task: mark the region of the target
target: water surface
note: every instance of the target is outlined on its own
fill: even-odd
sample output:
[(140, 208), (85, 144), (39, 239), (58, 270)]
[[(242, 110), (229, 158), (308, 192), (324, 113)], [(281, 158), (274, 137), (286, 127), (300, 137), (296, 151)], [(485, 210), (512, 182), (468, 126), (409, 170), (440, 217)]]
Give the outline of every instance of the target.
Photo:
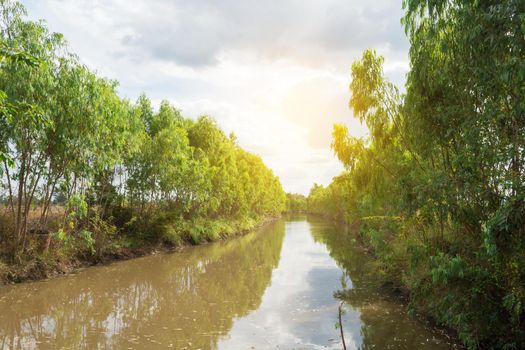
[(45, 281), (4, 287), (0, 288), (0, 349), (203, 349), (342, 349), (340, 330), (336, 328), (339, 303), (344, 299), (343, 329), (348, 349), (449, 349), (454, 347), (445, 335), (408, 316), (404, 306), (378, 292), (378, 281), (369, 259), (348, 235), (327, 222), (303, 218), (280, 220), (258, 231), (239, 238), (207, 245), (187, 248), (177, 253), (146, 257), (101, 267), (88, 268), (74, 275)]

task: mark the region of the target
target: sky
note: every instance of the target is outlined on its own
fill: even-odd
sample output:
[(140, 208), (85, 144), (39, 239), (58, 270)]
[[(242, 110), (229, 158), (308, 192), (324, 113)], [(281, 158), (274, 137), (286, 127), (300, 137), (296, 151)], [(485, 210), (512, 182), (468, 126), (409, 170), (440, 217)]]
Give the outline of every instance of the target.
[(408, 42), (400, 22), (402, 14), (401, 0), (114, 0), (22, 0), (31, 19), (44, 19), (52, 31), (63, 33), (72, 51), (78, 54), (82, 62), (101, 75), (118, 81), (120, 96), (135, 100), (143, 91), (157, 106), (164, 98), (181, 110), (184, 116), (194, 118), (204, 114), (214, 117), (226, 133), (234, 132), (241, 147), (260, 156), (280, 179), (285, 191), (307, 194), (313, 183), (326, 185), (344, 169), (330, 150), (331, 132), (334, 123), (345, 123), (353, 135), (366, 136), (366, 128), (355, 119), (348, 107), (351, 63), (368, 47), (385, 56), (385, 75), (402, 88), (408, 68)]

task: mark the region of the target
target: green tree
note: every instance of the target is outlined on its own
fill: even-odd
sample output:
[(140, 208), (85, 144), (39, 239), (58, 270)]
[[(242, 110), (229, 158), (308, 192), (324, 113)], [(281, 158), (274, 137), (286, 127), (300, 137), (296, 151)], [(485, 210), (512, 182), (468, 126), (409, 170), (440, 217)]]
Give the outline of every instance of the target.
[(402, 21), (410, 40), (410, 67), (404, 96), (385, 78), (382, 70), (383, 58), (368, 50), (353, 64), (350, 106), (357, 118), (368, 127), (370, 134), (365, 138), (352, 138), (343, 124), (334, 126), (332, 149), (347, 169), (327, 187), (313, 186), (308, 199), (308, 209), (337, 220), (360, 224), (360, 234), (374, 251), (389, 278), (410, 288), (412, 307), (433, 316), (440, 322), (457, 330), (462, 341), (470, 348), (522, 348), (525, 341), (523, 326), (525, 295), (523, 280), (525, 273), (524, 187), (525, 121), (523, 114), (525, 67), (524, 4), (520, 1), (482, 2), (405, 0), (406, 14)]

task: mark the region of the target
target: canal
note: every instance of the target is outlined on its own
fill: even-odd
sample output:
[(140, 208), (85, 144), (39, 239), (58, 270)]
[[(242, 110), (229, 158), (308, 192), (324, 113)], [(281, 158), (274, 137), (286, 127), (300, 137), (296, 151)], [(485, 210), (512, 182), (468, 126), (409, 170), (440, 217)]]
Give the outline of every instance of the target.
[(291, 217), (281, 219), (245, 236), (216, 243), (186, 248), (176, 253), (155, 255), (82, 270), (76, 274), (45, 281), (0, 287), (0, 349), (289, 349), (342, 349), (338, 318), (340, 302), (344, 299), (343, 328), (347, 349), (450, 349), (456, 347), (448, 337), (424, 322), (408, 316), (406, 307), (396, 300), (380, 292), (380, 283), (373, 263), (349, 234), (325, 221), (303, 217)]

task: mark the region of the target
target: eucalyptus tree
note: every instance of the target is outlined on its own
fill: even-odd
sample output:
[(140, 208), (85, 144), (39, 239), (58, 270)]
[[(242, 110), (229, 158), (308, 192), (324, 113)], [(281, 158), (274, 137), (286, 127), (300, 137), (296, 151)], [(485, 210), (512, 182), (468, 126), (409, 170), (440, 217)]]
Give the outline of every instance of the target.
[[(6, 93), (8, 104), (31, 106), (31, 108), (20, 108), (12, 109), (6, 127), (6, 137), (4, 141), (5, 152), (12, 161), (10, 166), (4, 158), (4, 169), (8, 184), (9, 196), (9, 202), (12, 210), (16, 237), (19, 242), (24, 240), (28, 213), (34, 196), (45, 170), (46, 160), (44, 148), (45, 140), (45, 130), (52, 126), (52, 122), (44, 109), (50, 99), (49, 91), (53, 91), (54, 86), (53, 81), (52, 61), (56, 58), (55, 49), (62, 44), (62, 36), (49, 33), (46, 28), (37, 23), (23, 21), (21, 17), (24, 13), (23, 9), (16, 3), (9, 1), (3, 1), (0, 5), (3, 16), (2, 31), (2, 42), (8, 47), (19, 48), (43, 63), (37, 66), (21, 65), (16, 61), (9, 60), (3, 66), (0, 72), (0, 89)], [(34, 113), (30, 109), (39, 109), (40, 113)]]
[(402, 95), (386, 80), (382, 71), (383, 59), (368, 49), (353, 65), (350, 106), (356, 117), (368, 127), (370, 134), (365, 138), (352, 138), (343, 124), (334, 127), (332, 148), (347, 170), (327, 187), (314, 186), (308, 198), (308, 209), (338, 219), (361, 223), (360, 234), (373, 249), (390, 278), (410, 289), (413, 308), (430, 314), (440, 322), (457, 330), (462, 341), (470, 348), (486, 347), (515, 349), (524, 347), (525, 290), (523, 281), (525, 274), (524, 186), (525, 128), (524, 108), (525, 58), (525, 2), (512, 0), (496, 2), (450, 0), (404, 0), (406, 13), (402, 21), (410, 40), (410, 70), (407, 76), (406, 94)]
[[(101, 249), (109, 249), (109, 236), (113, 237), (117, 232), (144, 235), (141, 231), (151, 231), (154, 225), (178, 229), (168, 232), (177, 243), (190, 231), (191, 242), (201, 240), (194, 233), (202, 230), (203, 226), (191, 227), (192, 223), (209, 221), (208, 226), (215, 230), (209, 237), (216, 240), (226, 224), (229, 231), (241, 227), (238, 223), (253, 225), (257, 218), (280, 213), (284, 209), (285, 197), (278, 179), (264, 164), (260, 158), (241, 149), (232, 134), (228, 138), (211, 117), (201, 117), (196, 120), (184, 118), (179, 110), (166, 101), (162, 101), (158, 109), (154, 109), (150, 100), (144, 94), (133, 104), (117, 95), (117, 82), (102, 78), (82, 64), (79, 58), (70, 52), (62, 35), (50, 32), (44, 22), (26, 21), (24, 7), (13, 0), (0, 0), (0, 163), (0, 182), (7, 195), (8, 217), (12, 222), (12, 237), (1, 237), (12, 243), (14, 254), (19, 257), (34, 251), (26, 248), (26, 234), (31, 228), (42, 232), (54, 231), (48, 237), (46, 255), (52, 238), (58, 241), (57, 249), (72, 255), (79, 240), (83, 246), (83, 254), (101, 254)], [(60, 206), (61, 217), (49, 215), (53, 203)]]
[(211, 188), (210, 193), (209, 213), (213, 216), (226, 216), (235, 214), (235, 208), (239, 203), (235, 197), (237, 184), (235, 182), (238, 172), (235, 160), (235, 146), (222, 131), (218, 127), (213, 119), (203, 116), (194, 123), (189, 130), (189, 138), (191, 146), (203, 152), (208, 159), (210, 167)]
[[(523, 282), (525, 267), (524, 249), (525, 231), (524, 171), (525, 151), (524, 85), (525, 81), (525, 28), (524, 24), (525, 2), (510, 0), (497, 2), (433, 1), (404, 1), (406, 12), (403, 21), (411, 42), (411, 68), (407, 83), (407, 116), (413, 122), (411, 131), (423, 156), (430, 158), (434, 175), (427, 182), (428, 191), (436, 198), (426, 204), (430, 211), (441, 212), (447, 217), (447, 230), (464, 242), (458, 253), (466, 262), (464, 284), (473, 291), (469, 298), (457, 297), (451, 305), (440, 305), (436, 312), (439, 318), (460, 331), (460, 335), (470, 347), (476, 347), (490, 339), (493, 347), (524, 347), (523, 319), (525, 314), (525, 288)], [(444, 262), (453, 261), (453, 256), (444, 249)], [(480, 308), (471, 307), (473, 302), (485, 306)], [(450, 310), (454, 310), (456, 318), (449, 317)], [(453, 290), (449, 296), (458, 296)]]
[[(75, 192), (84, 194), (95, 174), (110, 170), (119, 159), (124, 146), (126, 124), (123, 104), (115, 90), (116, 84), (100, 78), (80, 64), (75, 56), (68, 53), (62, 35), (49, 32), (43, 23), (23, 21), (20, 10), (8, 16), (10, 20), (3, 23), (3, 40), (7, 45), (20, 48), (41, 62), (38, 66), (19, 65), (16, 60), (6, 62), (0, 73), (0, 86), (6, 93), (8, 103), (15, 104), (21, 101), (28, 106), (33, 106), (40, 113), (35, 113), (22, 108), (15, 109), (5, 130), (7, 136), (4, 142), (6, 152), (13, 161), (10, 168), (4, 158), (4, 167), (13, 214), (16, 235), (23, 244), (28, 222), (28, 215), (36, 196), (42, 201), (41, 223), (45, 224), (49, 206), (56, 187), (60, 184), (69, 198)], [(2, 2), (3, 13), (10, 13), (12, 2)]]

